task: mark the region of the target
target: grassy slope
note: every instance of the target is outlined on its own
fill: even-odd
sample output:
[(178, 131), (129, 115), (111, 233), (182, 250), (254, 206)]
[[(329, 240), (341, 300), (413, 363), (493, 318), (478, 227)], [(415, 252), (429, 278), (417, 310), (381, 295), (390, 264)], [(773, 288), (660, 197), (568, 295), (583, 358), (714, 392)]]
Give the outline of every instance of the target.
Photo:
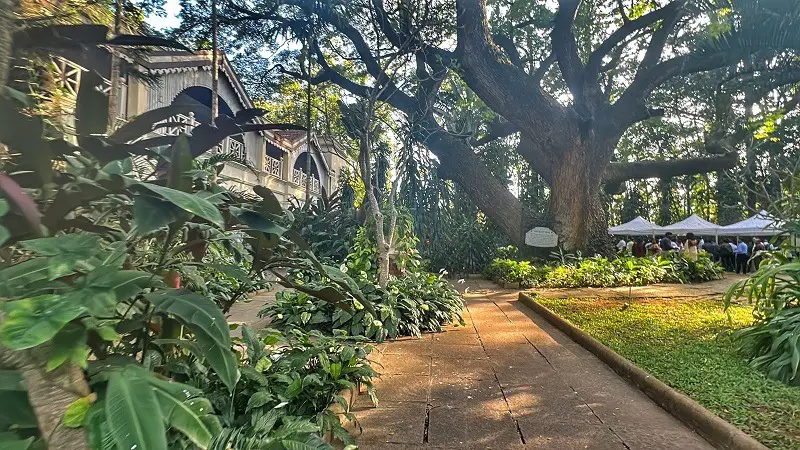
[(749, 367), (746, 361), (736, 354), (728, 332), (746, 325), (751, 321), (750, 308), (738, 305), (732, 309), (730, 323), (723, 311), (721, 301), (703, 300), (665, 300), (657, 299), (631, 300), (628, 307), (625, 300), (581, 299), (539, 299), (540, 303), (566, 318), (636, 364), (666, 383), (688, 395), (721, 417), (737, 426), (769, 447), (777, 449), (800, 449), (800, 388), (793, 388), (765, 378), (761, 373)]

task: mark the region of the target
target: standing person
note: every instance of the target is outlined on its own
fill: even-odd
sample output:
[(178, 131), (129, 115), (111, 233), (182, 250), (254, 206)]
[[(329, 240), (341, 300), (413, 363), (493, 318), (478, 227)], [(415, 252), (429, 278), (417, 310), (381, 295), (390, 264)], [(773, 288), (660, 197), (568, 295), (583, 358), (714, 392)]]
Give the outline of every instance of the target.
[(719, 253), (720, 247), (717, 243), (712, 240), (706, 242), (701, 246), (698, 247), (705, 251), (710, 257), (713, 262), (719, 262)]
[(763, 255), (760, 253), (767, 250), (767, 247), (763, 239), (756, 239), (753, 249), (752, 256), (753, 254), (752, 260), (753, 270), (756, 271), (760, 265), (760, 264), (763, 259)]
[(736, 273), (748, 274), (748, 266), (749, 260), (748, 251), (748, 247), (745, 241), (740, 239), (735, 251), (735, 257)]
[(671, 238), (672, 234), (671, 232), (667, 232), (661, 240), (660, 239), (659, 245), (663, 253), (671, 250), (672, 249)]
[(727, 238), (724, 238), (718, 248), (718, 255), (726, 271), (733, 271), (735, 270), (733, 258), (734, 258), (734, 251), (731, 247)]
[(622, 253), (623, 249), (625, 249), (627, 244), (624, 238), (624, 237), (620, 239), (620, 240), (616, 245), (616, 246), (618, 253)]
[(650, 245), (647, 249), (648, 253), (651, 255), (659, 255), (663, 252), (657, 240), (654, 236)]
[(627, 242), (626, 247), (626, 256), (631, 256), (633, 253), (634, 241), (632, 238)]
[(646, 256), (647, 250), (642, 238), (636, 238), (636, 242), (634, 243), (633, 250), (633, 256), (638, 258)]
[(697, 261), (698, 255), (698, 246), (699, 244), (693, 233), (689, 232), (686, 236), (685, 247), (687, 260), (692, 261)]

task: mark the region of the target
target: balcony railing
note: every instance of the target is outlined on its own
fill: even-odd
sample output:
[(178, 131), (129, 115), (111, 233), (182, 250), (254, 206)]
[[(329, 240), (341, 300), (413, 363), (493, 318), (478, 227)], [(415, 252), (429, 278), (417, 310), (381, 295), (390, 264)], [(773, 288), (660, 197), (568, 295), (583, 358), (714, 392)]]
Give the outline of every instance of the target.
[(265, 156), (265, 162), (264, 171), (268, 174), (277, 178), (282, 178), (282, 161), (278, 159), (269, 156)]
[[(186, 134), (190, 134), (194, 128), (200, 124), (195, 118), (193, 112), (187, 115), (181, 114), (177, 114), (166, 120), (160, 123), (162, 126), (156, 129), (155, 133), (160, 135), (177, 136), (182, 133)], [(222, 142), (209, 151), (211, 155), (221, 153), (232, 154), (242, 160), (247, 160), (247, 155), (244, 143), (231, 137), (226, 137)]]
[[(159, 135), (167, 135), (176, 136), (182, 133), (190, 134), (193, 128), (200, 124), (195, 118), (193, 114), (189, 113), (188, 115), (178, 114), (162, 122), (162, 126), (155, 129), (153, 133)], [(263, 171), (267, 174), (282, 180), (289, 181), (297, 186), (301, 189), (305, 189), (307, 176), (302, 170), (292, 169), (290, 180), (285, 180), (283, 176), (283, 160), (265, 155)], [(228, 137), (220, 144), (208, 152), (214, 154), (221, 152), (232, 153), (241, 159), (246, 159), (247, 155), (245, 147), (243, 143), (235, 139)], [(317, 177), (311, 177), (310, 188), (311, 193), (318, 194), (321, 192), (321, 182)]]
[[(303, 171), (296, 169), (292, 169), (292, 183), (299, 185), (304, 190), (306, 186), (307, 176)], [(311, 177), (310, 189), (312, 193), (320, 193), (321, 183), (316, 177)]]

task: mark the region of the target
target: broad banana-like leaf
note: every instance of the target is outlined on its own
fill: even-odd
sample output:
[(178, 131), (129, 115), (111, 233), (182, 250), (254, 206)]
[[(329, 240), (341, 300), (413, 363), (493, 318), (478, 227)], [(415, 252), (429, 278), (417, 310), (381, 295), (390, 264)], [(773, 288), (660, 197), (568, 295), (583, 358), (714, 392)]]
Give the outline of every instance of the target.
[(197, 195), (158, 185), (151, 183), (140, 183), (139, 186), (143, 187), (184, 210), (204, 219), (214, 224), (220, 228), (224, 228), (224, 220), (221, 213), (212, 203)]
[(200, 349), (209, 363), (226, 386), (232, 391), (239, 377), (239, 373), (236, 359), (231, 348), (232, 344), (229, 329), (225, 318), (217, 306), (205, 296), (184, 290), (163, 290), (145, 296), (146, 300), (155, 306), (156, 311), (169, 314), (182, 321), (195, 335)]
[[(160, 385), (152, 385), (156, 396), (161, 407), (161, 411), (167, 424), (181, 432), (200, 448), (206, 449), (212, 440), (214, 431), (218, 431), (220, 427), (213, 431), (207, 424), (217, 420), (213, 415), (214, 411), (209, 399), (200, 397), (182, 399)], [(211, 422), (207, 422), (210, 417)]]
[(266, 114), (266, 110), (259, 108), (250, 108), (239, 111), (235, 114), (235, 120), (237, 124), (242, 125), (247, 123), (256, 118), (261, 117)]
[[(108, 126), (108, 96), (102, 92), (99, 88), (105, 84), (101, 76), (93, 72), (84, 72), (81, 78), (79, 92), (76, 103), (75, 113), (76, 123), (76, 132), (79, 138), (79, 143), (84, 146), (83, 137), (93, 135), (106, 134)], [(89, 142), (85, 146), (90, 147)]]
[(156, 124), (169, 119), (178, 114), (187, 114), (208, 111), (208, 107), (201, 105), (170, 105), (170, 106), (154, 109), (143, 113), (137, 116), (115, 131), (110, 137), (112, 141), (120, 143), (125, 143), (142, 137), (151, 132)]
[(167, 186), (172, 189), (190, 193), (192, 189), (192, 176), (189, 172), (192, 168), (192, 158), (190, 153), (189, 142), (188, 138), (182, 134), (170, 148), (170, 161), (167, 173)]
[(106, 420), (111, 434), (119, 449), (154, 450), (163, 450), (167, 447), (165, 426), (159, 403), (153, 390), (147, 380), (141, 377), (137, 376), (135, 371), (127, 371), (111, 374), (106, 392), (105, 403)]

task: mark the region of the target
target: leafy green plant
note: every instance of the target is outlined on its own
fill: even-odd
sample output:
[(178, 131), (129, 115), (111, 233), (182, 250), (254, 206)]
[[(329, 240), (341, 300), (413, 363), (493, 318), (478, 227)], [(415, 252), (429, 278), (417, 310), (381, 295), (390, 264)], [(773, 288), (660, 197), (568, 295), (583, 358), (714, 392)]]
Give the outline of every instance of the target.
[(724, 271), (722, 267), (714, 263), (705, 255), (700, 255), (696, 261), (689, 261), (679, 255), (640, 258), (620, 257), (613, 259), (598, 256), (574, 260), (565, 264), (533, 266), (527, 261), (518, 261), (507, 259), (496, 259), (486, 268), (486, 276), (490, 279), (502, 282), (518, 282), (523, 287), (539, 286), (555, 288), (637, 286), (666, 282), (671, 283), (702, 282), (720, 278)]
[(363, 336), (378, 342), (403, 336), (419, 336), (426, 331), (441, 331), (442, 325), (462, 320), (460, 314), (464, 306), (463, 300), (458, 292), (443, 276), (424, 272), (409, 272), (403, 277), (391, 280), (385, 290), (373, 282), (360, 281), (360, 289), (374, 307), (375, 313), (365, 310), (359, 302), (352, 300), (352, 308), (348, 311), (331, 305), (298, 292), (288, 291), (279, 292), (275, 303), (260, 311), (259, 315), (270, 317), (274, 325), (281, 327), (296, 327), (307, 330), (318, 330), (333, 335), (338, 329), (354, 336)]
[[(247, 123), (264, 112), (252, 109), (196, 127), (190, 135), (150, 137), (160, 122), (191, 107), (180, 106), (148, 111), (107, 136), (105, 97), (95, 86), (97, 75), (85, 73), (78, 98), (77, 145), (54, 137), (44, 118), (22, 114), (24, 95), (0, 95), (1, 126), (0, 140), (9, 146), (8, 174), (0, 174), (0, 206), (3, 264), (0, 273), (3, 318), (0, 327), (0, 357), (10, 363), (11, 379), (22, 378), (30, 396), (59, 392), (57, 397), (26, 403), (0, 423), (1, 431), (12, 433), (18, 441), (59, 439), (60, 431), (83, 427), (87, 432), (71, 433), (71, 447), (165, 448), (169, 446), (206, 448), (221, 425), (205, 394), (185, 383), (181, 375), (200, 367), (217, 379), (228, 395), (236, 390), (241, 375), (223, 310), (259, 284), (266, 273), (301, 267), (331, 281), (338, 289), (298, 286), (303, 292), (334, 304), (353, 297), (368, 311), (372, 306), (349, 276), (319, 261), (302, 238), (290, 229), (292, 220), (269, 189), (256, 187), (256, 196), (243, 197), (215, 183), (214, 171), (193, 169), (193, 160), (231, 134), (268, 129), (274, 125)], [(64, 425), (55, 423), (55, 430), (38, 428), (30, 419), (31, 405), (51, 404), (71, 406), (55, 411), (33, 410), (34, 416), (64, 417)], [(0, 390), (3, 397), (8, 393), (21, 402), (18, 389)], [(189, 280), (187, 289), (180, 289), (182, 279)], [(76, 389), (65, 390), (55, 387), (69, 384)], [(280, 282), (293, 287), (291, 279)]]
[(338, 191), (328, 196), (324, 191), (321, 197), (313, 198), (308, 202), (302, 203), (293, 199), (289, 209), (295, 219), (292, 226), (310, 244), (313, 251), (319, 258), (334, 261), (341, 261), (345, 259), (352, 248), (358, 224), (352, 203), (348, 204), (342, 201), (342, 191)]
[(726, 309), (731, 307), (736, 300), (744, 298), (753, 306), (754, 324), (737, 331), (734, 335), (739, 349), (750, 361), (751, 365), (763, 371), (769, 377), (794, 386), (800, 386), (800, 288), (800, 263), (792, 261), (790, 254), (798, 250), (788, 247), (777, 251), (762, 253), (763, 260), (757, 272), (747, 279), (734, 284), (725, 295)]
[(353, 444), (353, 440), (327, 407), (334, 402), (341, 403), (350, 418), (345, 399), (340, 396), (341, 390), (363, 386), (376, 403), (371, 380), (378, 374), (370, 367), (368, 357), (372, 348), (361, 339), (338, 334), (331, 336), (314, 331), (307, 333), (295, 328), (285, 331), (269, 328), (257, 332), (246, 326), (242, 328), (242, 338), (236, 341), (245, 348), (239, 355), (242, 378), (232, 396), (226, 389), (223, 382), (214, 374), (190, 367), (186, 376), (205, 392), (216, 410), (221, 411), (223, 428), (214, 438), (209, 448), (220, 449), (260, 448), (291, 449), (297, 448), (330, 449), (331, 447), (320, 438), (320, 434), (330, 431), (345, 444)]

